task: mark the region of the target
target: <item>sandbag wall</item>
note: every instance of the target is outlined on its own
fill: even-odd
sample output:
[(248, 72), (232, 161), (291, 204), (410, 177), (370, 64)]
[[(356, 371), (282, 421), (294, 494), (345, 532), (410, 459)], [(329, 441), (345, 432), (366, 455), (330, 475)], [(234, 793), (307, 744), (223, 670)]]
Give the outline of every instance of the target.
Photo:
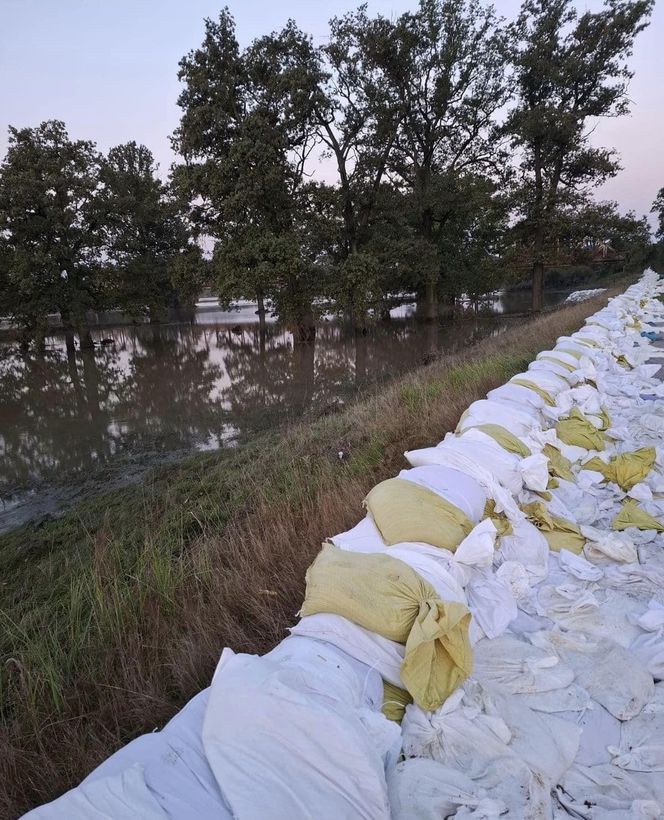
[(664, 816), (664, 637), (664, 393), (656, 343), (664, 328), (664, 285), (648, 270), (639, 281), (588, 320), (582, 329), (539, 354), (529, 368), (466, 409), (456, 430), (434, 446), (405, 453), (407, 469), (375, 487), (364, 500), (365, 516), (351, 531), (331, 536), (308, 571), (299, 621), (279, 647), (262, 657), (223, 652), (211, 686), (183, 710), (161, 733), (138, 739), (103, 764), (78, 788), (31, 817), (129, 817), (138, 804), (145, 817), (330, 818), (652, 818)]

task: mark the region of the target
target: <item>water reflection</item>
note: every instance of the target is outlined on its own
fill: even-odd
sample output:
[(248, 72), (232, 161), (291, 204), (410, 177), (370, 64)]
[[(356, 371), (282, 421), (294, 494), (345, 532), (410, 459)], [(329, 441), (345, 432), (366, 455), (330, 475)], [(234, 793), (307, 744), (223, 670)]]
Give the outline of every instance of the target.
[(330, 320), (319, 323), (315, 343), (294, 346), (291, 335), (274, 322), (261, 329), (253, 317), (204, 314), (202, 323), (94, 329), (95, 351), (68, 351), (62, 334), (49, 337), (46, 354), (21, 356), (15, 344), (0, 345), (0, 531), (62, 507), (88, 494), (134, 480), (153, 464), (180, 457), (195, 450), (215, 448), (246, 440), (258, 432), (303, 415), (330, 411), (369, 387), (412, 367), (443, 350), (455, 350), (480, 337), (499, 331), (513, 319), (479, 317), (430, 325), (419, 323), (411, 308), (401, 308), (401, 317), (374, 325), (366, 335), (357, 335), (347, 326)]

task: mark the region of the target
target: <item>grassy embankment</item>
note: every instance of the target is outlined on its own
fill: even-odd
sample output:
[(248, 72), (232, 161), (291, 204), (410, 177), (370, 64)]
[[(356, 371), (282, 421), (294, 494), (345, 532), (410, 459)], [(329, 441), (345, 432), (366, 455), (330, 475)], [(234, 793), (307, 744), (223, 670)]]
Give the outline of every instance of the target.
[(497, 337), (481, 341), (461, 355), (446, 356), (414, 372), (334, 416), (269, 434), (235, 451), (201, 455), (155, 474), (141, 486), (113, 492), (82, 504), (60, 519), (36, 528), (26, 527), (0, 538), (0, 817), (13, 817), (34, 804), (49, 800), (71, 787), (105, 757), (134, 736), (161, 726), (188, 698), (207, 685), (223, 645), (245, 652), (265, 652), (284, 636), (302, 599), (304, 573), (325, 537), (353, 526), (361, 516), (361, 499), (374, 484), (404, 467), (403, 450), (433, 443), (454, 427), (464, 407), (526, 366), (536, 353), (575, 328), (606, 302), (606, 295), (520, 324)]

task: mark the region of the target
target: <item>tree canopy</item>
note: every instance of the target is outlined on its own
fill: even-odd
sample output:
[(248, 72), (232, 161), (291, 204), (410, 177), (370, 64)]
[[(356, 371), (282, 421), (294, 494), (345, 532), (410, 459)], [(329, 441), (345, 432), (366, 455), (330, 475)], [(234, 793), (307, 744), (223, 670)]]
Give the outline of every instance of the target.
[[(438, 316), (438, 302), (479, 296), (532, 273), (534, 311), (541, 308), (545, 266), (644, 260), (651, 240), (645, 218), (619, 213), (616, 204), (594, 201), (592, 189), (620, 170), (616, 153), (591, 141), (592, 126), (599, 119), (628, 113), (629, 60), (636, 37), (648, 23), (654, 0), (606, 0), (599, 12), (578, 11), (572, 0), (525, 0), (515, 21), (507, 22), (482, 0), (420, 0), (415, 9), (391, 18), (370, 14), (366, 5), (330, 21), (329, 37), (319, 46), (293, 22), (242, 47), (229, 9), (205, 21), (202, 42), (179, 61), (181, 120), (171, 139), (177, 158), (168, 175), (158, 169), (148, 148), (132, 140), (102, 155), (93, 141), (71, 139), (63, 122), (53, 120), (32, 128), (10, 128), (8, 153), (0, 166), (0, 314), (12, 317), (27, 338), (43, 339), (49, 314), (58, 313), (67, 331), (89, 344), (85, 321), (89, 311), (117, 307), (137, 320), (158, 321), (176, 307), (193, 305), (203, 285), (211, 286), (224, 305), (245, 297), (256, 301), (262, 326), (269, 309), (293, 330), (296, 340), (309, 340), (322, 310), (348, 315), (359, 330), (370, 314), (386, 316), (395, 294), (416, 294), (430, 320)], [(659, 237), (664, 234), (664, 192), (652, 208), (660, 216)]]

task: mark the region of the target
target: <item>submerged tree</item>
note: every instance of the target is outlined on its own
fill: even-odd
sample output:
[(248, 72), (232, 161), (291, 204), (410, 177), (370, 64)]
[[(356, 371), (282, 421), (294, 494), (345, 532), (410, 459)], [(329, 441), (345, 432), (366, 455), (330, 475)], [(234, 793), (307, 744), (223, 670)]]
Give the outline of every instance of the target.
[(412, 194), (415, 213), (415, 230), (422, 260), (420, 285), (426, 292), (427, 319), (436, 317), (439, 281), (445, 261), (439, 251), (441, 234), (455, 210), (441, 207), (446, 195), (441, 186), (449, 182), (455, 187), (456, 176), (500, 169), (501, 159), (495, 123), (498, 110), (506, 102), (507, 88), (505, 77), (505, 35), (492, 8), (483, 6), (478, 0), (421, 0), (416, 12), (403, 15), (399, 22), (400, 53), (390, 66), (391, 81), (405, 107), (390, 163), (392, 171)]
[[(319, 58), (308, 37), (301, 33), (291, 20), (282, 31), (256, 40), (242, 53), (239, 48), (230, 11), (223, 10), (217, 23), (207, 19), (204, 44), (181, 60), (179, 77), (186, 85), (178, 101), (183, 113), (172, 143), (186, 161), (175, 169), (175, 180), (181, 193), (192, 203), (191, 217), (200, 234), (206, 234), (217, 240), (214, 260), (222, 300), (253, 295), (258, 301), (260, 321), (265, 322), (265, 299), (286, 295), (280, 285), (285, 278), (300, 297), (303, 272), (311, 273), (310, 267), (301, 259), (297, 227), (300, 190), (305, 181), (305, 163), (315, 142), (314, 115), (321, 80)], [(287, 312), (301, 337), (312, 327), (312, 306), (289, 301)], [(296, 272), (297, 284), (288, 278), (288, 271)]]
[(114, 304), (132, 315), (148, 314), (152, 321), (160, 319), (168, 309), (182, 305), (191, 307), (201, 287), (201, 265), (199, 248), (189, 244), (188, 229), (169, 190), (156, 175), (157, 169), (149, 149), (132, 141), (111, 149), (101, 167), (102, 189), (98, 198), (98, 211), (104, 234), (104, 252), (109, 265), (108, 284)]
[(0, 233), (3, 237), (3, 269), (1, 303), (20, 327), (26, 340), (32, 338), (43, 339), (48, 313), (59, 311), (71, 346), (74, 331), (78, 332), (81, 345), (85, 347), (93, 344), (85, 324), (85, 311), (103, 306), (105, 299), (101, 260), (102, 232), (96, 205), (101, 159), (92, 141), (70, 140), (64, 122), (45, 121), (37, 128), (9, 129), (9, 148), (0, 168)]
[(370, 18), (364, 5), (357, 10), (331, 20), (330, 42), (323, 48), (327, 77), (317, 110), (318, 134), (325, 148), (325, 155), (334, 161), (339, 176), (336, 187), (340, 225), (339, 240), (336, 245), (337, 267), (331, 294), (338, 308), (349, 314), (356, 326), (363, 326), (367, 309), (378, 300), (378, 262), (369, 247), (373, 234), (371, 223), (382, 187), (387, 178), (388, 162), (394, 147), (404, 107), (394, 84), (389, 82), (388, 73), (393, 62), (399, 59), (400, 44), (398, 25), (380, 16)]
[(628, 111), (627, 84), (632, 75), (627, 66), (636, 35), (646, 27), (653, 4), (652, 0), (606, 0), (602, 11), (579, 15), (570, 0), (525, 0), (513, 30), (518, 102), (509, 117), (507, 128), (521, 156), (522, 193), (520, 207), (523, 233), (532, 261), (533, 294), (532, 307), (536, 312), (542, 309), (544, 269), (547, 252), (555, 238), (556, 211), (577, 192), (599, 184), (618, 170), (618, 163), (612, 151), (590, 147), (590, 124), (595, 118), (622, 115)]

